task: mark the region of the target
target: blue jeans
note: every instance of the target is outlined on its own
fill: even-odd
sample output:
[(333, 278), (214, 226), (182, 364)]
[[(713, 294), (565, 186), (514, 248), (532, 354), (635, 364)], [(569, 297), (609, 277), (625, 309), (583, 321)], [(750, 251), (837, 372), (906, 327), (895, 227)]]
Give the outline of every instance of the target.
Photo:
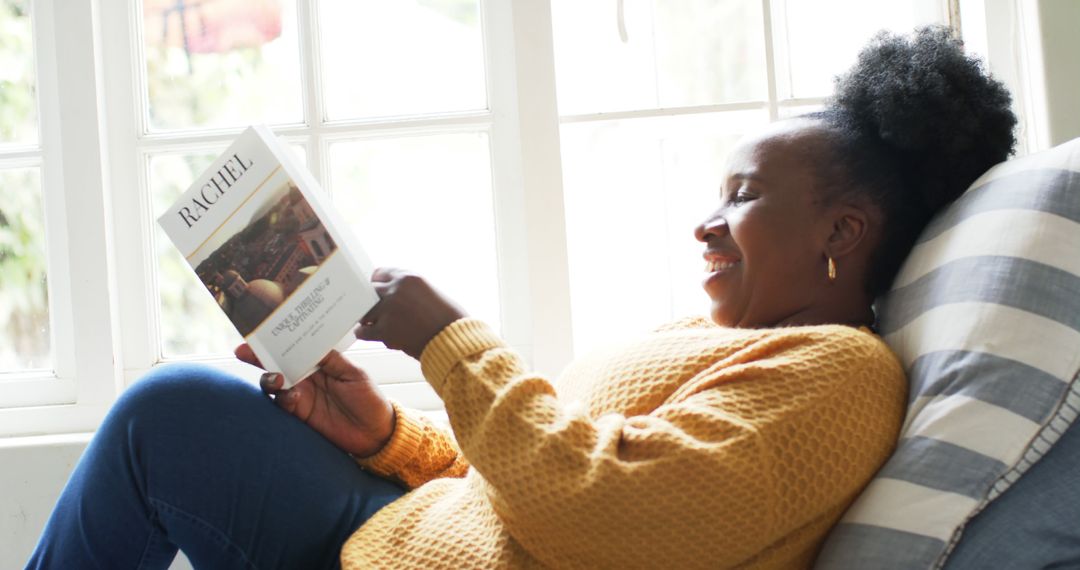
[(1080, 419), (1069, 427), (1059, 441), (1010, 488), (967, 524), (960, 541), (944, 566), (945, 570), (980, 570), (990, 568), (997, 570), (1069, 569), (1080, 568), (1080, 484), (1080, 424)]
[(167, 568), (180, 548), (196, 568), (337, 568), (340, 548), (350, 534), (379, 509), (405, 493), (400, 487), (361, 470), (349, 456), (298, 420), (279, 409), (254, 386), (205, 366), (177, 365), (159, 368), (124, 392), (92, 440), (66, 486), (28, 564), (28, 568)]

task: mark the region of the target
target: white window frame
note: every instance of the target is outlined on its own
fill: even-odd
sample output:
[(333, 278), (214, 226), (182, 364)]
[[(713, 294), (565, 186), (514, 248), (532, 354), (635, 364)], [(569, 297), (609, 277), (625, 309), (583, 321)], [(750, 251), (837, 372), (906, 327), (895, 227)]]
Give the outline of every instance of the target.
[[(1070, 116), (1053, 115), (1047, 99), (1046, 63), (1043, 59), (1044, 42), (1048, 40), (1041, 30), (1041, 11), (1048, 10), (1051, 18), (1065, 5), (1044, 4), (1031, 0), (1005, 2), (998, 0), (951, 0), (957, 4), (957, 12), (967, 48), (985, 60), (992, 75), (1007, 86), (1013, 98), (1012, 108), (1018, 119), (1016, 155), (1022, 155), (1050, 148), (1055, 142), (1051, 136), (1051, 126), (1057, 121), (1067, 122), (1074, 113), (1073, 109), (1059, 109)], [(1059, 75), (1069, 75), (1069, 70), (1057, 70)], [(1069, 45), (1058, 47), (1067, 52)], [(1062, 37), (1052, 39), (1060, 42)]]
[[(786, 39), (788, 35), (786, 31), (787, 22), (784, 16), (787, 0), (759, 0), (763, 25), (767, 86), (765, 99), (752, 101), (695, 106), (673, 107), (662, 107), (625, 111), (560, 115), (559, 120), (561, 124), (584, 122), (647, 118), (743, 111), (767, 111), (769, 122), (790, 116), (804, 107), (822, 105), (828, 97), (789, 97), (780, 95), (782, 91), (788, 91), (789, 69), (786, 59), (787, 50)], [(958, 0), (944, 0), (942, 16), (944, 21), (955, 27)]]
[[(44, 154), (61, 167), (63, 178), (50, 174), (47, 205), (50, 252), (49, 280), (54, 332), (55, 376), (21, 378), (0, 388), (0, 421), (0, 436), (93, 430), (122, 389), (161, 362), (157, 325), (157, 307), (145, 166), (148, 151), (229, 141), (240, 129), (194, 136), (184, 133), (146, 135), (145, 113), (139, 88), (143, 62), (137, 32), (138, 3), (127, 0), (94, 0), (56, 12), (54, 0), (39, 0), (34, 6), (37, 37), (55, 39), (55, 49), (39, 41), (39, 76)], [(327, 144), (337, 136), (380, 136), (436, 132), (472, 127), (489, 133), (497, 240), (497, 254), (503, 335), (536, 369), (553, 373), (569, 361), (571, 349), (566, 253), (562, 219), (561, 178), (549, 9), (547, 2), (481, 1), (489, 111), (393, 121), (377, 120), (325, 126), (313, 124), (276, 130), (285, 137), (306, 139), (310, 170), (325, 185)], [(381, 383), (389, 395), (420, 409), (439, 409), (441, 404), (421, 377), (417, 363), (393, 351), (368, 350), (349, 353)], [(318, 42), (310, 34), (317, 19), (315, 2), (295, 0), (298, 8), (306, 117), (320, 117), (323, 103), (316, 94)], [(205, 361), (250, 378), (258, 373), (232, 359), (211, 359)], [(77, 288), (65, 276), (78, 275)], [(79, 185), (63, 185), (62, 180), (79, 180)], [(74, 212), (79, 212), (79, 220), (64, 220)], [(56, 102), (44, 100), (56, 93)]]
[(31, 1), (38, 98), (41, 173), (48, 257), (47, 272), (53, 370), (0, 375), (0, 435), (84, 430), (95, 424), (115, 398), (117, 371), (113, 358), (118, 333), (111, 273), (109, 195), (104, 191), (106, 175), (103, 165), (101, 95), (94, 80), (97, 69), (93, 8), (90, 3), (65, 3), (62, 11), (55, 0)]

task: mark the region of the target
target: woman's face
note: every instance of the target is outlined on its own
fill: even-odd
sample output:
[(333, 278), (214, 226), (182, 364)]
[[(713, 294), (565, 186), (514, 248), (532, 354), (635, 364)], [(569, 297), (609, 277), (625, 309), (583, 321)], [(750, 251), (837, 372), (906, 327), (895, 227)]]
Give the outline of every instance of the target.
[(731, 154), (722, 184), (719, 208), (695, 229), (695, 237), (705, 244), (706, 277), (702, 285), (712, 300), (711, 318), (722, 326), (762, 327), (799, 323), (798, 315), (811, 308), (827, 281), (825, 246), (831, 231), (831, 222), (824, 216), (813, 163), (816, 146), (824, 143), (824, 138), (811, 120), (796, 119), (773, 124), (760, 133), (745, 138)]

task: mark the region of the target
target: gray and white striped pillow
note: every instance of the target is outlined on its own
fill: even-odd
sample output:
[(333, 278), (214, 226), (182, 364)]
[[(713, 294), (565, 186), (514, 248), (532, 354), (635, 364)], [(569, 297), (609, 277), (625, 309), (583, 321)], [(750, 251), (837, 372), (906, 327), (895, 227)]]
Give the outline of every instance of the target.
[(1047, 151), (1008, 161), (991, 169), (928, 226), (881, 305), (881, 335), (898, 354), (910, 377), (909, 409), (896, 452), (845, 515), (824, 545), (815, 567), (822, 569), (903, 569), (940, 567), (967, 520), (985, 507), (1046, 452), (1080, 412), (1080, 138)]

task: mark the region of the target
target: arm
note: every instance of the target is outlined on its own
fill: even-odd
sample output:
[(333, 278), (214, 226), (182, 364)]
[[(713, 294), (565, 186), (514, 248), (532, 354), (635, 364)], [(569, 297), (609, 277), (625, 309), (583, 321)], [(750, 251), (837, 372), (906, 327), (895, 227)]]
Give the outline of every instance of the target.
[[(356, 457), (359, 464), (381, 476), (397, 480), (412, 489), (436, 477), (463, 477), (468, 467), (451, 435), (436, 426), (421, 414), (408, 410), (385, 398), (367, 375), (335, 350), (320, 362), (318, 371), (291, 389), (283, 389), (280, 374), (265, 373), (260, 383), (263, 390), (278, 406), (299, 419), (343, 450)], [(236, 355), (242, 360), (258, 367), (259, 363), (248, 345), (244, 344), (236, 348)]]
[[(443, 399), (462, 450), (487, 483), (491, 502), (513, 536), (542, 560), (545, 553), (573, 554), (585, 565), (641, 562), (632, 545), (648, 544), (651, 551), (675, 567), (691, 553), (709, 552), (711, 563), (721, 567), (743, 563), (770, 544), (825, 515), (836, 517), (887, 454), (899, 422), (899, 410), (876, 417), (882, 405), (848, 409), (847, 389), (857, 398), (882, 387), (871, 381), (860, 387), (862, 368), (872, 368), (873, 359), (861, 357), (849, 361), (847, 380), (838, 381), (829, 373), (793, 374), (791, 363), (809, 362), (808, 355), (828, 349), (818, 340), (781, 339), (754, 344), (721, 366), (713, 366), (687, 383), (688, 390), (647, 415), (628, 417), (612, 414), (591, 420), (582, 409), (559, 404), (549, 381), (525, 371), (517, 357), (479, 321), (460, 320), (443, 331), (424, 349), (422, 364), (426, 377)], [(876, 447), (853, 457), (849, 452), (859, 437), (876, 442)], [(808, 501), (799, 490), (806, 487), (818, 495)], [(822, 422), (822, 416), (838, 418), (834, 427)], [(762, 406), (752, 396), (773, 398)]]
[[(518, 356), (479, 321), (463, 319), (461, 311), (418, 276), (395, 270), (378, 270), (373, 277), (382, 301), (362, 320), (356, 336), (379, 341), (419, 358), (426, 378), (443, 399), (460, 448), (481, 477), (476, 480), (510, 535), (539, 560), (574, 560), (581, 567), (636, 566), (644, 560), (662, 560), (665, 566), (735, 566), (778, 543), (811, 549), (888, 454), (894, 444), (904, 401), (902, 370), (881, 341), (846, 327), (814, 327), (815, 335), (783, 329), (757, 334), (733, 353), (705, 359), (712, 362), (650, 413), (633, 417), (611, 414), (592, 419), (582, 407), (560, 403), (547, 379), (526, 372)], [(636, 545), (646, 545), (648, 557)]]
[(406, 409), (393, 402), (396, 419), (395, 429), (386, 445), (376, 455), (356, 460), (361, 466), (381, 476), (395, 479), (411, 490), (433, 479), (447, 477), (463, 477), (469, 467), (452, 436), (421, 413)]

